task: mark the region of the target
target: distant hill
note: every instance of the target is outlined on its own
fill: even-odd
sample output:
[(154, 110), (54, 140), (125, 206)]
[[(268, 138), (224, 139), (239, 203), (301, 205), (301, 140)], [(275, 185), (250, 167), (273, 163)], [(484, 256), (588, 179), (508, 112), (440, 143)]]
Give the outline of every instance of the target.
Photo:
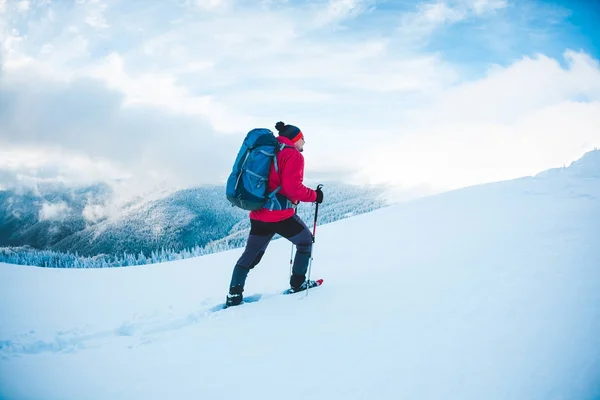
[[(113, 193), (108, 185), (96, 185), (77, 189), (62, 187), (46, 187), (33, 192), (0, 191), (0, 246), (13, 247), (27, 246), (32, 249), (76, 253), (82, 256), (137, 254), (149, 255), (162, 249), (178, 252), (187, 249), (210, 246), (216, 247), (241, 245), (249, 226), (247, 212), (231, 206), (224, 196), (224, 186), (206, 186), (182, 190), (152, 199), (139, 198), (118, 210), (106, 211)], [(369, 188), (327, 182), (325, 190), (326, 198), (320, 209), (319, 223), (330, 222), (386, 206), (383, 187)], [(312, 219), (313, 207), (305, 203), (300, 205), (298, 212), (307, 222)]]

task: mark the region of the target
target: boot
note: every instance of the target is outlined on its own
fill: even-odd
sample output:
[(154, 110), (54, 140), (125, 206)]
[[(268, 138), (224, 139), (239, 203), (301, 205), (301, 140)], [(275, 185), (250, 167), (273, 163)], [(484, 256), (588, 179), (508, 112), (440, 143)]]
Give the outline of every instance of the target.
[(294, 290), (299, 288), (303, 284), (306, 279), (306, 278), (305, 274), (299, 275), (301, 274), (292, 274), (290, 278), (290, 288)]
[(226, 299), (225, 306), (226, 308), (232, 306), (236, 306), (242, 303), (243, 299), (243, 288), (240, 284), (235, 286), (231, 287)]
[(293, 274), (290, 280), (290, 288), (289, 293), (294, 293), (303, 291), (308, 288), (312, 288), (318, 286), (315, 280), (306, 281), (305, 275), (299, 275)]

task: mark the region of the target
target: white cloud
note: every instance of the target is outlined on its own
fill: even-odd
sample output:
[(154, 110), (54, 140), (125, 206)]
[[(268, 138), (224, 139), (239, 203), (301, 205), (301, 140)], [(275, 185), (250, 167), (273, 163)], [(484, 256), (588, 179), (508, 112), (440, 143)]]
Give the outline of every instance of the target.
[(358, 16), (366, 10), (372, 5), (373, 1), (367, 0), (329, 0), (325, 8), (325, 10), (318, 12), (315, 21), (317, 26), (325, 25), (340, 22), (346, 19)]
[[(110, 196), (98, 204), (96, 199), (90, 198), (82, 214), (87, 221), (96, 222), (102, 218), (118, 215), (126, 204), (138, 199), (140, 195), (160, 197), (178, 188), (179, 181), (173, 182), (173, 176), (161, 176), (160, 171), (153, 170), (153, 162), (143, 163), (137, 167), (128, 166), (104, 159), (90, 157), (84, 154), (66, 151), (58, 147), (19, 147), (0, 142), (0, 179), (4, 188), (24, 192), (31, 191), (41, 196), (40, 187), (84, 187), (101, 183), (107, 184), (111, 190)], [(61, 219), (73, 211), (63, 203), (45, 203), (39, 214), (41, 220)]]
[(250, 125), (253, 121), (241, 115), (237, 115), (225, 105), (218, 102), (211, 95), (195, 96), (190, 94), (186, 88), (176, 84), (174, 74), (148, 73), (132, 76), (126, 73), (123, 60), (118, 54), (110, 54), (100, 66), (90, 68), (88, 75), (107, 82), (109, 88), (118, 90), (126, 95), (124, 106), (147, 105), (156, 106), (177, 114), (196, 115), (206, 118), (216, 130), (225, 133), (237, 132), (240, 124)]
[(0, 41), (0, 49), (4, 50), (4, 58), (2, 64), (5, 73), (2, 77), (5, 83), (22, 81), (29, 82), (33, 79), (50, 79), (60, 81), (68, 81), (76, 76), (77, 72), (66, 66), (74, 62), (80, 62), (89, 56), (88, 41), (81, 35), (69, 35), (55, 39), (53, 42), (44, 42), (35, 47), (35, 52), (27, 52), (27, 37), (14, 30)]
[(469, 0), (468, 2), (471, 9), (475, 11), (476, 14), (482, 14), (486, 12), (493, 11), (507, 7), (507, 0)]
[(105, 207), (101, 205), (91, 205), (89, 204), (85, 206), (82, 214), (85, 220), (92, 223), (95, 223), (108, 216), (108, 214)]
[(84, 20), (88, 25), (94, 28), (99, 29), (105, 29), (110, 27), (104, 15), (107, 8), (107, 5), (100, 0), (93, 0), (87, 3), (88, 7), (87, 14)]
[[(568, 50), (563, 54), (567, 64), (566, 68), (562, 68), (558, 60), (542, 55), (534, 57), (526, 57), (507, 67), (493, 66), (485, 79), (467, 82), (444, 92), (436, 98), (435, 110), (438, 116), (442, 116), (446, 122), (470, 120), (509, 123), (541, 108), (572, 99), (583, 98), (587, 100), (600, 100), (600, 67), (597, 60), (592, 59), (589, 55)], [(430, 110), (425, 110), (422, 119), (430, 119)]]
[(427, 42), (431, 34), (441, 27), (447, 25), (451, 25), (464, 20), (470, 17), (483, 15), (507, 7), (506, 0), (462, 0), (450, 3), (446, 0), (437, 0), (433, 2), (428, 2), (418, 3), (416, 11), (404, 14), (401, 19), (399, 30), (399, 37), (406, 43), (413, 42), (417, 44), (423, 44)]
[(230, 2), (233, 0), (195, 0), (195, 6), (201, 9), (209, 11), (220, 10), (231, 6)]
[(22, 0), (17, 3), (17, 8), (19, 12), (27, 12), (30, 8), (30, 2), (27, 0)]
[(444, 2), (419, 4), (416, 12), (406, 14), (402, 17), (400, 27), (400, 34), (403, 38), (411, 40), (427, 37), (437, 28), (441, 25), (448, 23), (453, 23), (459, 21), (465, 17), (465, 11), (455, 9), (449, 6)]
[(20, 47), (24, 39), (15, 28), (10, 31), (7, 30), (0, 33), (0, 35), (4, 34), (4, 37), (0, 36), (2, 39), (1, 47), (2, 51), (3, 59), (2, 58), (4, 72), (10, 72), (19, 68), (29, 63), (33, 63), (33, 58), (24, 54), (21, 50)]
[(9, 172), (23, 184), (31, 183), (35, 186), (39, 182), (49, 182), (60, 183), (73, 186), (105, 181), (116, 181), (130, 178), (129, 174), (118, 164), (107, 159), (93, 158), (81, 153), (66, 151), (59, 146), (19, 146), (0, 142), (0, 170)]
[(45, 221), (62, 220), (71, 212), (71, 208), (64, 202), (52, 203), (46, 203), (48, 202), (42, 204), (42, 206), (39, 212), (39, 221)]
[[(32, 11), (21, 17), (9, 3), (10, 18), (0, 15), (0, 22), (11, 21), (0, 33), (3, 90), (0, 113), (0, 173), (14, 181), (35, 183), (40, 179), (77, 183), (119, 179), (142, 183), (171, 182), (181, 186), (224, 180), (243, 134), (255, 126), (271, 127), (280, 119), (300, 126), (307, 135), (307, 175), (335, 171), (346, 176), (364, 166), (363, 179), (389, 181), (411, 186), (449, 187), (527, 173), (579, 155), (580, 150), (595, 143), (592, 135), (599, 88), (597, 61), (584, 53), (568, 51), (562, 61), (539, 53), (509, 65), (492, 67), (483, 79), (470, 80), (462, 66), (449, 62), (442, 52), (428, 52), (415, 44), (425, 44), (437, 29), (472, 19), (484, 20), (508, 5), (502, 0), (429, 1), (415, 4), (410, 10), (377, 11), (376, 2), (352, 0), (322, 0), (306, 3), (271, 1), (249, 6), (247, 2), (186, 0), (175, 5), (157, 1), (142, 10), (128, 2), (83, 1), (57, 7), (32, 3)], [(85, 212), (92, 219), (103, 215), (101, 209), (91, 208)], [(565, 134), (569, 116), (578, 126)], [(532, 131), (548, 133), (548, 140)]]
[(415, 113), (402, 129), (409, 133), (378, 147), (362, 160), (362, 178), (374, 183), (389, 182), (411, 186), (429, 183), (441, 188), (448, 189), (490, 181), (509, 179), (537, 173), (545, 169), (568, 164), (589, 150), (600, 145), (600, 69), (597, 61), (585, 54), (566, 51), (567, 68), (561, 68), (557, 61), (547, 57), (525, 58), (506, 68), (495, 67), (485, 78), (447, 89), (432, 106)]

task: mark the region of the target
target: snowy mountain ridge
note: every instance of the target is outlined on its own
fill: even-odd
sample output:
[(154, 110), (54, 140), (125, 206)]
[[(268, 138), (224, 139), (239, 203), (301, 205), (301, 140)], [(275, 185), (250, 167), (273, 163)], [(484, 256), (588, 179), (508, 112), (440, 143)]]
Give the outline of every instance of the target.
[[(65, 188), (47, 190), (37, 194), (29, 193), (20, 194), (8, 191), (0, 192), (0, 246), (29, 246), (35, 249), (77, 253), (82, 256), (91, 257), (101, 254), (115, 255), (144, 253), (148, 257), (151, 252), (165, 249), (174, 252), (206, 246), (216, 241), (231, 248), (241, 244), (248, 228), (247, 212), (233, 207), (225, 199), (223, 186), (210, 186), (181, 190), (156, 198), (134, 200), (124, 205), (120, 211), (107, 214), (102, 209), (110, 206), (111, 195), (110, 188), (103, 186), (93, 186), (76, 191)], [(358, 214), (388, 205), (381, 195), (383, 188), (370, 188), (331, 183), (327, 187), (328, 202), (321, 209), (321, 221), (326, 222), (348, 217), (350, 211)], [(310, 212), (310, 206), (302, 205), (299, 209), (299, 214), (304, 215)], [(86, 218), (86, 211), (99, 217), (92, 221)], [(89, 210), (98, 207), (95, 212)]]
[(567, 174), (572, 176), (576, 176), (590, 178), (600, 178), (600, 149), (596, 149), (585, 153), (580, 159), (574, 161), (568, 166), (546, 170), (536, 175), (538, 177), (544, 177), (553, 174)]

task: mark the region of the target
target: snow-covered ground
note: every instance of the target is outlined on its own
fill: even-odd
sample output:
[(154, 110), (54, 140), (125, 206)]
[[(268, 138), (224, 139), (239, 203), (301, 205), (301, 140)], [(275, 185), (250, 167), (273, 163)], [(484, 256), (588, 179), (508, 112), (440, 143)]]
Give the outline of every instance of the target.
[(600, 399), (600, 175), (595, 167), (582, 174), (572, 167), (525, 179), (472, 187), (403, 204), (318, 227), (314, 255), (312, 278), (324, 277), (324, 285), (305, 294), (275, 295), (287, 286), (291, 246), (284, 240), (273, 241), (261, 263), (249, 276), (245, 294), (262, 293), (262, 300), (214, 313), (213, 307), (224, 301), (231, 271), (241, 249), (175, 262), (140, 267), (88, 270), (60, 270), (0, 264), (0, 397), (4, 399), (382, 399), (544, 399)]

